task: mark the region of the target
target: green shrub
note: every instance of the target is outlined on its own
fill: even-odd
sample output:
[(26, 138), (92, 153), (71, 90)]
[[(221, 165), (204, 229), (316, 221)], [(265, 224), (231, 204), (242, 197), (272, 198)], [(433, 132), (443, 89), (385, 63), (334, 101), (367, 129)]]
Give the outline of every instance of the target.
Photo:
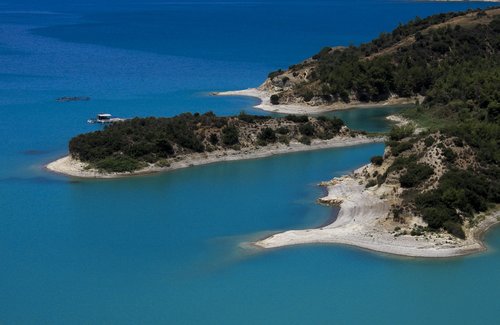
[(424, 229), (420, 226), (419, 226), (412, 228), (412, 229), (410, 233), (411, 236), (422, 236), (424, 233)]
[(339, 132), (341, 128), (345, 125), (343, 121), (340, 119), (336, 117), (329, 118), (329, 117), (320, 116), (318, 119), (319, 121), (323, 122), (323, 124), (324, 128), (332, 132), (337, 133)]
[(302, 135), (310, 137), (314, 135), (315, 134), (315, 130), (314, 126), (310, 123), (305, 123), (299, 126), (299, 131)]
[(401, 186), (405, 188), (409, 188), (417, 186), (424, 181), (430, 177), (433, 173), (433, 169), (429, 166), (425, 164), (419, 164), (415, 163), (410, 165), (407, 169), (406, 173), (400, 177), (400, 182)]
[(428, 223), (429, 228), (437, 230), (443, 227), (443, 223), (449, 219), (450, 213), (453, 214), (448, 208), (440, 206), (436, 207), (432, 207), (426, 208), (422, 210), (422, 216), (424, 220)]
[(387, 177), (387, 171), (386, 173), (377, 175), (377, 181), (378, 185), (382, 185), (385, 181)]
[(307, 136), (302, 136), (299, 140), (300, 143), (307, 145), (311, 145), (311, 138)]
[(288, 145), (289, 145), (290, 141), (289, 137), (285, 135), (282, 135), (278, 137), (278, 141), (281, 143)]
[(234, 145), (239, 143), (239, 139), (238, 130), (235, 126), (228, 126), (222, 129), (222, 141), (224, 144), (229, 146)]
[(408, 167), (416, 161), (417, 159), (415, 155), (410, 155), (412, 156), (404, 157), (397, 157), (392, 164), (388, 169), (388, 172), (397, 171), (399, 171), (403, 169)]
[(280, 103), (280, 99), (279, 95), (275, 94), (274, 94), (270, 96), (270, 101), (272, 105), (278, 105)]
[(373, 164), (377, 166), (381, 166), (384, 160), (382, 156), (373, 156), (370, 160), (372, 164)]
[(111, 172), (131, 172), (138, 169), (144, 165), (137, 160), (130, 157), (118, 155), (107, 157), (103, 159), (98, 161), (94, 164), (95, 168), (102, 171)]
[(425, 138), (424, 142), (427, 148), (428, 147), (429, 147), (433, 145), (435, 141), (433, 137), (431, 136), (427, 136), (429, 137)]
[(174, 155), (174, 149), (172, 145), (169, 141), (164, 139), (161, 139), (156, 142), (156, 153), (157, 151), (159, 157), (164, 157), (162, 158), (168, 157)]
[(458, 223), (451, 221), (446, 221), (443, 226), (449, 233), (461, 239), (465, 239), (465, 234), (463, 229), (461, 225)]
[(309, 90), (308, 90), (303, 93), (302, 93), (301, 97), (303, 98), (305, 102), (307, 102), (311, 101), (314, 96), (313, 92)]
[(445, 158), (448, 163), (452, 163), (456, 158), (457, 156), (452, 149), (448, 148), (444, 148), (446, 149), (443, 149), (443, 154)]
[(391, 154), (396, 157), (400, 155), (401, 153), (410, 149), (413, 147), (413, 144), (414, 143), (406, 141), (408, 142), (400, 142), (395, 145), (391, 146)]
[(496, 200), (498, 190), (496, 186), (483, 177), (476, 175), (470, 171), (456, 170), (450, 170), (442, 176), (438, 188), (418, 195), (415, 199), (415, 203), (417, 210), (421, 213), (424, 220), (428, 223), (430, 228), (435, 229), (444, 228), (451, 233), (460, 238), (461, 233), (453, 223), (458, 225), (462, 223), (461, 217), (457, 211), (470, 215), (475, 212), (485, 211), (488, 206), (487, 202)]
[(283, 135), (284, 135), (288, 134), (290, 130), (286, 127), (280, 127), (276, 129), (276, 133)]
[(257, 137), (259, 142), (259, 145), (267, 145), (268, 143), (272, 143), (276, 142), (277, 138), (274, 130), (268, 127), (266, 127), (259, 133)]
[(219, 139), (217, 135), (218, 134), (213, 133), (212, 134), (211, 133), (209, 137), (209, 141), (212, 145), (216, 145), (219, 141)]
[(400, 126), (396, 126), (392, 128), (389, 134), (389, 136), (390, 140), (397, 141), (410, 136), (413, 134), (414, 130), (414, 126), (410, 124), (406, 124), (408, 125)]
[(403, 210), (400, 206), (393, 206), (393, 207), (391, 211), (393, 214), (393, 220), (397, 222), (401, 222), (403, 220), (402, 216)]

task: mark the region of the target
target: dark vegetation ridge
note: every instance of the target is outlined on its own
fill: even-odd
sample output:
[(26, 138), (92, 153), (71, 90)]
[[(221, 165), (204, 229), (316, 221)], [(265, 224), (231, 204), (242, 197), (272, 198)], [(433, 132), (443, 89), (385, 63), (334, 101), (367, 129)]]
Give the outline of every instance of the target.
[(314, 139), (330, 139), (339, 134), (344, 123), (341, 119), (320, 117), (316, 118), (304, 116), (289, 116), (281, 118), (273, 118), (266, 116), (256, 116), (243, 113), (233, 117), (219, 117), (211, 112), (203, 114), (184, 113), (174, 117), (166, 118), (137, 118), (113, 124), (103, 130), (76, 136), (69, 142), (69, 151), (73, 157), (90, 164), (90, 167), (109, 172), (127, 172), (136, 170), (151, 164), (155, 164), (161, 167), (166, 167), (173, 159), (195, 153), (231, 150), (239, 150), (245, 148), (253, 149), (276, 143), (288, 144), (292, 139), (308, 145)]
[(355, 101), (364, 102), (377, 102), (386, 100), (392, 97), (407, 97), (424, 96), (427, 104), (446, 104), (453, 99), (469, 100), (483, 108), (494, 102), (500, 102), (500, 97), (498, 67), (500, 63), (499, 51), (500, 43), (500, 9), (483, 10), (461, 13), (451, 13), (435, 15), (425, 19), (416, 18), (405, 25), (400, 25), (390, 33), (382, 33), (379, 38), (363, 45), (338, 48), (325, 48), (308, 60), (285, 71), (280, 70), (269, 74), (270, 78), (263, 86), (278, 92), (273, 98), (273, 103), (286, 103), (294, 100), (307, 102), (313, 105)]

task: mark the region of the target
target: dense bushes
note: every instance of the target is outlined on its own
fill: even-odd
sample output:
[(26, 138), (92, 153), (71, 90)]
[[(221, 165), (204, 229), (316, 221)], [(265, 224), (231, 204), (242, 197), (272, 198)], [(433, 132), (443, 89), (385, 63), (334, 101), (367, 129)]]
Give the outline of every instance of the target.
[(465, 239), (465, 234), (463, 229), (459, 223), (451, 221), (445, 221), (443, 225), (444, 229), (445, 229), (451, 234), (459, 238), (464, 239)]
[(238, 144), (239, 143), (238, 130), (235, 126), (228, 126), (222, 129), (222, 141), (225, 145), (229, 145), (229, 146)]
[(416, 207), (428, 224), (430, 228), (435, 229), (444, 228), (451, 233), (458, 237), (462, 236), (463, 230), (459, 226), (465, 218), (471, 217), (473, 213), (484, 211), (488, 208), (488, 202), (500, 203), (500, 189), (497, 185), (490, 182), (481, 175), (477, 175), (469, 171), (459, 170), (450, 170), (442, 177), (438, 188), (418, 195), (415, 200)]
[(389, 136), (390, 140), (394, 141), (398, 141), (403, 139), (412, 135), (414, 131), (414, 126), (410, 124), (406, 124), (408, 125), (400, 126), (396, 126), (390, 129)]
[(382, 156), (373, 156), (370, 161), (371, 161), (371, 163), (377, 166), (378, 166), (382, 165), (383, 161), (384, 160)]
[(425, 164), (412, 163), (408, 165), (406, 172), (400, 178), (400, 182), (401, 186), (405, 188), (416, 187), (421, 183), (429, 178), (433, 173), (433, 169), (429, 166)]
[(433, 137), (432, 136), (428, 136), (430, 137), (425, 138), (424, 142), (427, 148), (428, 147), (429, 147), (433, 145), (435, 141)]
[(98, 170), (102, 170), (112, 172), (130, 172), (140, 168), (145, 165), (144, 164), (133, 158), (121, 155), (112, 155), (114, 156), (107, 157), (103, 159), (98, 161), (95, 166)]
[(266, 127), (259, 133), (257, 137), (258, 139), (258, 144), (261, 145), (267, 145), (268, 143), (272, 143), (276, 142), (277, 139), (276, 134), (274, 130), (268, 127)]
[(314, 135), (315, 131), (315, 130), (314, 126), (310, 123), (306, 123), (301, 125), (300, 124), (299, 129), (300, 133), (304, 135), (305, 136), (309, 136), (309, 137)]
[(339, 119), (341, 118), (333, 117), (320, 116), (316, 119), (319, 119), (317, 120), (323, 122), (326, 124), (325, 126), (327, 129), (336, 133), (340, 131), (343, 126), (345, 125), (343, 121), (344, 120)]
[(280, 127), (276, 129), (276, 133), (283, 135), (284, 135), (288, 134), (290, 130), (288, 129), (290, 128), (284, 127)]
[(391, 154), (396, 157), (400, 155), (401, 153), (410, 149), (413, 147), (413, 143), (409, 142), (392, 142), (391, 144), (390, 142), (391, 148)]
[[(485, 108), (491, 103), (500, 103), (498, 88), (500, 59), (498, 51), (499, 47), (500, 21), (498, 15), (489, 25), (483, 24), (469, 25), (465, 28), (460, 26), (426, 29), (433, 24), (442, 22), (460, 14), (452, 13), (436, 15), (425, 19), (417, 19), (405, 25), (400, 25), (391, 33), (384, 33), (378, 38), (369, 43), (337, 50), (325, 48), (314, 56), (314, 72), (308, 77), (308, 81), (297, 85), (294, 90), (295, 96), (303, 98), (306, 102), (317, 96), (329, 101), (351, 102), (352, 97), (362, 102), (386, 100), (392, 96), (409, 97), (417, 95), (427, 96), (426, 103), (445, 105), (453, 99), (469, 100)], [(492, 105), (490, 118), (495, 119), (498, 115), (498, 106)], [(406, 45), (398, 49), (390, 48), (401, 42)], [(486, 13), (478, 11), (478, 17)], [(277, 76), (280, 72), (271, 74)]]

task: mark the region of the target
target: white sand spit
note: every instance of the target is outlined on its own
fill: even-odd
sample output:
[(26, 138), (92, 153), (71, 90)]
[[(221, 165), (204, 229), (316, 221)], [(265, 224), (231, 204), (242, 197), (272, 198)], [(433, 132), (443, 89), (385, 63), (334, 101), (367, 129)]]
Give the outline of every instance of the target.
[(293, 230), (278, 233), (254, 243), (257, 247), (272, 248), (302, 244), (313, 244), (324, 243), (349, 245), (384, 253), (413, 257), (448, 257), (464, 255), (485, 250), (485, 247), (481, 240), (481, 234), (492, 225), (498, 222), (500, 215), (500, 211), (493, 212), (485, 216), (478, 226), (470, 230), (466, 240), (461, 240), (446, 234), (437, 234), (424, 237), (420, 236), (402, 235), (395, 236), (394, 225), (388, 220), (390, 205), (371, 189), (366, 189), (356, 176), (352, 175), (334, 179), (328, 187), (328, 195), (319, 201), (340, 203), (340, 210), (336, 220), (327, 226), (315, 229)]
[(416, 101), (414, 99), (400, 98), (392, 98), (386, 101), (377, 103), (367, 103), (353, 102), (348, 104), (344, 103), (337, 103), (326, 105), (309, 105), (305, 103), (284, 104), (274, 105), (270, 103), (270, 98), (273, 93), (256, 88), (248, 88), (250, 89), (232, 91), (218, 92), (211, 93), (216, 96), (237, 96), (252, 97), (260, 99), (260, 104), (256, 105), (255, 108), (270, 112), (286, 114), (318, 114), (332, 111), (348, 109), (354, 108), (373, 107), (404, 105), (412, 104)]

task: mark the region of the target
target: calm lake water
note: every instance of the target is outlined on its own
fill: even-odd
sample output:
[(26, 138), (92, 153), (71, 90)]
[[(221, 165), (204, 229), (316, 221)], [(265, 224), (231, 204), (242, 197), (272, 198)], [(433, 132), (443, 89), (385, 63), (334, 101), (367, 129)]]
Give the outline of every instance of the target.
[[(316, 183), (350, 172), (384, 150), (382, 144), (292, 154), (263, 159), (208, 165), (157, 175), (115, 180), (78, 180), (48, 173), (41, 167), (67, 152), (67, 141), (77, 134), (97, 129), (84, 121), (102, 111), (119, 116), (170, 116), (184, 111), (203, 112), (211, 110), (224, 116), (242, 111), (264, 114), (252, 108), (256, 101), (250, 98), (210, 97), (209, 91), (254, 87), (264, 80), (268, 72), (291, 65), (319, 51), (323, 46), (359, 44), (419, 15), (487, 6), (479, 3), (443, 3), (392, 1), (303, 1), (153, 2), (146, 4), (136, 1), (60, 1), (7, 0), (0, 3), (0, 198), (0, 324), (278, 324), (427, 323), (492, 324), (500, 319), (500, 257), (500, 227), (486, 234), (489, 252), (470, 257), (440, 260), (425, 260), (396, 258), (338, 245), (317, 245), (262, 251), (246, 248), (244, 243), (280, 230), (320, 226), (335, 216), (335, 211), (315, 204), (315, 200), (324, 194)], [(347, 110), (337, 113), (351, 128), (382, 132), (391, 126), (383, 118), (399, 108)], [(91, 96), (89, 102), (57, 103), (54, 99), (63, 96)]]

